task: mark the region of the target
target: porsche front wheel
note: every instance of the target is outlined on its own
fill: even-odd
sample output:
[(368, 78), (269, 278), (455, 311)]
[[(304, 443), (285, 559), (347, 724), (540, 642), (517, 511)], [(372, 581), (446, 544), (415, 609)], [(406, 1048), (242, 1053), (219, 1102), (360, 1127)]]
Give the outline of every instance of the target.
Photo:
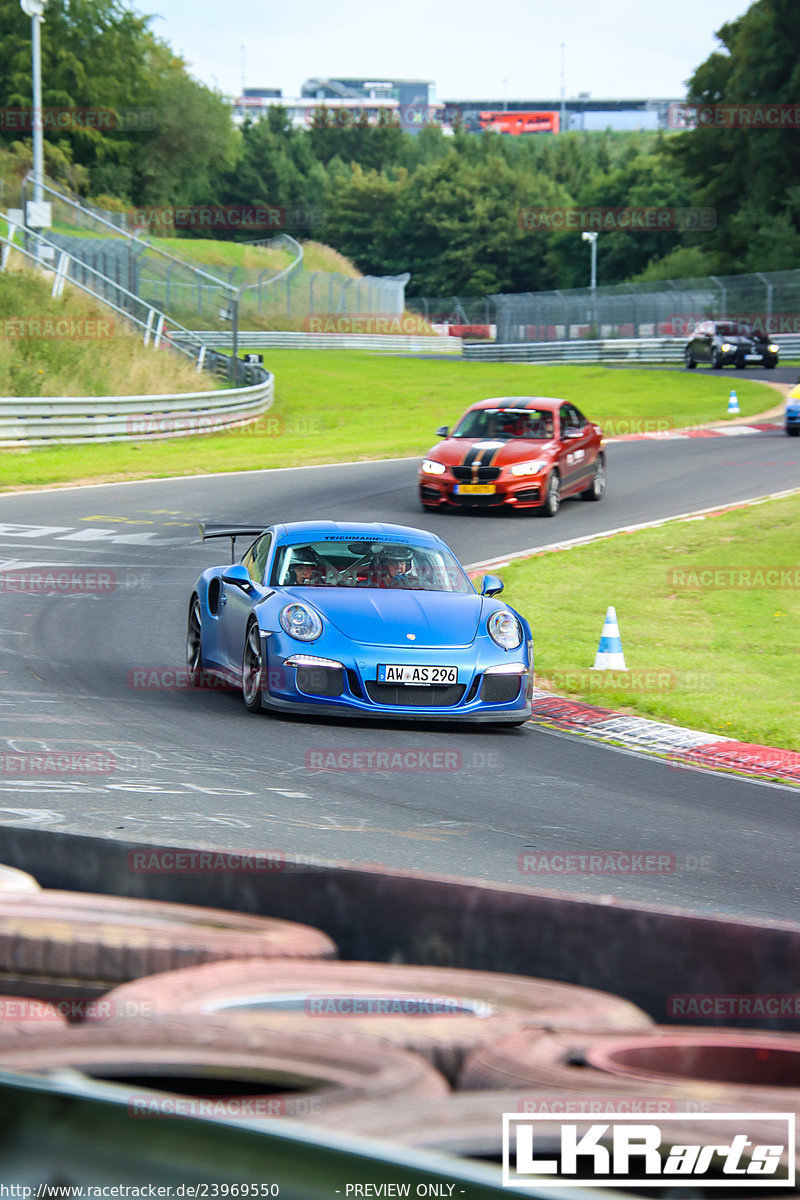
[(242, 666), (242, 696), (245, 705), (250, 712), (257, 713), (262, 710), (262, 688), (263, 666), (260, 629), (255, 621), (251, 621), (248, 626), (245, 641)]

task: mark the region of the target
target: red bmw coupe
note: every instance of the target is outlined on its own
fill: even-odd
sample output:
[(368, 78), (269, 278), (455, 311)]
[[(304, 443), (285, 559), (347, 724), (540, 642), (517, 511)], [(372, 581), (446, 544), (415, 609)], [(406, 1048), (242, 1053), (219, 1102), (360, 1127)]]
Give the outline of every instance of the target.
[(545, 517), (555, 517), (562, 498), (577, 495), (586, 500), (600, 501), (606, 486), (605, 445), (601, 428), (588, 420), (573, 403), (560, 399), (537, 397), (504, 397), (485, 399), (469, 407), (452, 430), (442, 427), (436, 431), (441, 440), (422, 462), (418, 476), (421, 504), (426, 511), (452, 507), (469, 508), (507, 507), (536, 510)]

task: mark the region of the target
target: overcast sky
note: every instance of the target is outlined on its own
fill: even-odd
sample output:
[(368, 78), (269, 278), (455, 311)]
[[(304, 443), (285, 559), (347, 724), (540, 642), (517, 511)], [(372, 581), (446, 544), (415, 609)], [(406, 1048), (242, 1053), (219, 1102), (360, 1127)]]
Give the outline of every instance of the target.
[(561, 86), (561, 42), (565, 43), (565, 85), (567, 97), (586, 91), (595, 97), (682, 97), (688, 77), (716, 46), (714, 31), (750, 7), (742, 0), (510, 0), (319, 0), (280, 3), (270, 0), (138, 0), (130, 6), (155, 15), (150, 27), (187, 60), (194, 76), (228, 94), (240, 94), (243, 58), (245, 85), (282, 88), (284, 96), (297, 96), (303, 81), (311, 76), (399, 77), (433, 79), (438, 99), (559, 97)]

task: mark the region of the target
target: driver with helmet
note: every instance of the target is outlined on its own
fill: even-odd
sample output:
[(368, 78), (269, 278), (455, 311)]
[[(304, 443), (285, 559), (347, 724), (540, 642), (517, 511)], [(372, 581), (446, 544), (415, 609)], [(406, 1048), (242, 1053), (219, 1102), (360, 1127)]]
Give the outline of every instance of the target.
[(305, 547), (293, 548), (288, 582), (290, 586), (314, 586), (318, 583), (319, 565), (317, 557), (312, 547)]
[(398, 588), (412, 586), (410, 577), (414, 562), (414, 555), (410, 547), (403, 545), (385, 545), (375, 557), (374, 571), (376, 578), (376, 586), (386, 588)]

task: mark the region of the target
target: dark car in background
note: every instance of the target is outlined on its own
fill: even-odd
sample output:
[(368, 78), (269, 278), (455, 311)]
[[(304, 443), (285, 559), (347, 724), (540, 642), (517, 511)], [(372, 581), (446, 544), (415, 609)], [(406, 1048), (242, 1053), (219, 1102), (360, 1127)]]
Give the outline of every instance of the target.
[(736, 368), (742, 369), (749, 365), (758, 365), (768, 368), (774, 368), (778, 362), (779, 346), (770, 341), (766, 334), (741, 321), (731, 319), (709, 320), (698, 323), (685, 348), (685, 362), (687, 369), (694, 369), (701, 362), (718, 369), (732, 363)]

